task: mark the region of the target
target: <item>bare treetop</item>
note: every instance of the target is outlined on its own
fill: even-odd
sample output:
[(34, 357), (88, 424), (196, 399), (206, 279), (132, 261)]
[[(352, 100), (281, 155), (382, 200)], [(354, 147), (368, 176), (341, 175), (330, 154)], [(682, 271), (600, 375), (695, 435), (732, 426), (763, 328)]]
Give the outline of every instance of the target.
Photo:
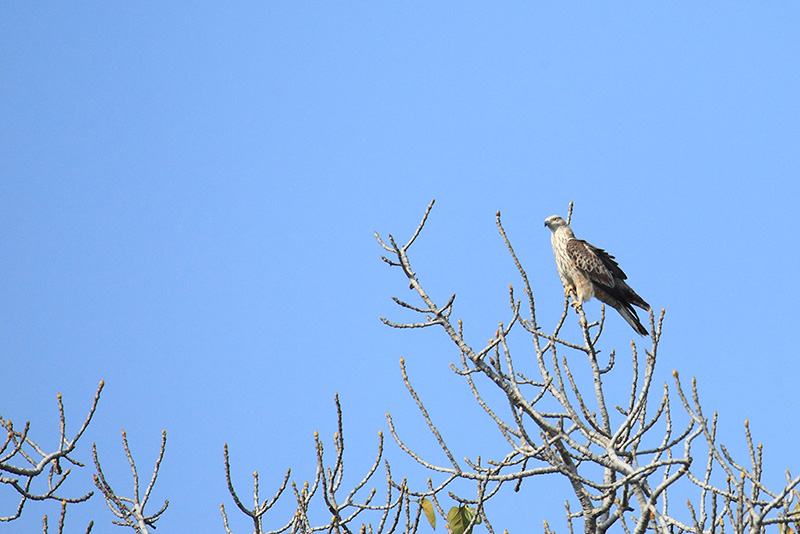
[[(77, 503), (87, 501), (92, 495), (92, 491), (77, 497), (71, 497), (60, 494), (59, 490), (71, 472), (71, 468), (64, 468), (64, 463), (77, 467), (84, 467), (81, 463), (70, 456), (92, 420), (104, 385), (102, 380), (97, 389), (88, 413), (74, 434), (68, 434), (65, 411), (61, 394), (57, 395), (59, 418), (59, 438), (57, 448), (48, 448), (41, 445), (30, 436), (31, 424), (27, 421), (22, 430), (17, 430), (13, 422), (0, 416), (0, 425), (6, 430), (6, 437), (0, 448), (0, 483), (5, 487), (12, 488), (18, 494), (18, 504), (11, 514), (0, 516), (0, 521), (7, 522), (19, 518), (27, 501), (57, 500), (62, 502), (62, 522), (67, 503)], [(34, 487), (35, 480), (45, 480), (45, 487), (40, 489)], [(45, 518), (45, 532), (47, 527)]]
[[(596, 347), (603, 330), (605, 310), (598, 321), (589, 323), (581, 305), (574, 306), (582, 334), (580, 342), (561, 338), (560, 331), (570, 314), (567, 297), (553, 332), (546, 332), (537, 324), (534, 295), (526, 272), (518, 259), (497, 212), (497, 228), (522, 278), (528, 317), (521, 316), (522, 303), (510, 288), (510, 315), (485, 347), (471, 347), (463, 337), (463, 324), (451, 321), (455, 294), (443, 305), (436, 304), (415, 276), (408, 253), (410, 246), (420, 233), (434, 204), (430, 203), (411, 240), (401, 248), (390, 235), (388, 244), (377, 238), (388, 254), (387, 264), (400, 268), (424, 304), (419, 306), (395, 299), (400, 306), (419, 312), (421, 321), (400, 324), (383, 318), (385, 324), (398, 328), (441, 327), (461, 354), (461, 365), (454, 370), (465, 379), (476, 400), (494, 422), (509, 446), (506, 456), (485, 461), (482, 468), (476, 460), (466, 469), (457, 462), (404, 374), (404, 380), (451, 464), (438, 467), (413, 454), (391, 427), (399, 445), (428, 469), (447, 474), (453, 479), (468, 479), (477, 481), (475, 505), (486, 525), (490, 524), (482, 503), (502, 485), (511, 482), (518, 484), (525, 478), (555, 473), (568, 479), (580, 511), (572, 512), (569, 499), (566, 508), (571, 530), (573, 519), (581, 519), (586, 533), (604, 532), (616, 524), (627, 532), (714, 532), (727, 523), (734, 532), (760, 532), (768, 524), (787, 523), (798, 518), (789, 512), (793, 488), (800, 482), (800, 477), (787, 479), (787, 486), (775, 492), (762, 485), (761, 453), (755, 451), (747, 429), (751, 467), (736, 463), (716, 441), (716, 414), (710, 423), (703, 415), (696, 384), (693, 380), (691, 401), (686, 397), (676, 372), (674, 386), (689, 420), (683, 428), (674, 428), (669, 386), (664, 383), (660, 399), (652, 406), (651, 393), (665, 310), (657, 318), (650, 312), (650, 344), (642, 357), (635, 343), (631, 343), (632, 371), (628, 398), (614, 398), (604, 387), (603, 380), (616, 370), (614, 351), (602, 362)], [(507, 336), (517, 324), (530, 334), (536, 359), (532, 370), (527, 360), (515, 362)], [(674, 513), (668, 503), (667, 492), (684, 482), (695, 487), (699, 497), (682, 512)], [(504, 393), (511, 409), (508, 416), (502, 416), (480, 394), (477, 381), (479, 377)], [(693, 464), (692, 449), (698, 439), (702, 440), (707, 460), (698, 466)], [(585, 384), (577, 380), (575, 367), (587, 367), (592, 379)], [(727, 475), (722, 486), (711, 483), (715, 465)], [(584, 358), (566, 357), (561, 351), (582, 353)], [(539, 408), (555, 401), (557, 410)], [(614, 410), (622, 417), (611, 417)]]
[[(504, 486), (525, 492), (531, 477), (562, 477), (572, 490), (564, 505), (570, 534), (578, 524), (586, 534), (604, 533), (610, 530), (641, 534), (649, 531), (661, 534), (762, 533), (768, 525), (800, 522), (795, 490), (800, 480), (787, 474), (787, 484), (776, 491), (762, 484), (762, 449), (753, 445), (748, 426), (744, 429), (749, 451), (749, 464), (737, 462), (717, 440), (717, 414), (708, 419), (704, 414), (694, 379), (687, 395), (675, 371), (672, 385), (654, 383), (665, 312), (649, 313), (649, 334), (644, 347), (630, 342), (630, 366), (619, 364), (615, 350), (603, 357), (598, 347), (606, 318), (603, 306), (598, 320), (589, 322), (581, 304), (571, 309), (566, 295), (553, 329), (546, 332), (538, 321), (531, 281), (520, 262), (497, 213), (496, 226), (522, 281), (522, 300), (509, 288), (509, 312), (484, 346), (473, 346), (465, 340), (463, 321), (454, 319), (455, 293), (442, 303), (435, 302), (416, 275), (408, 252), (421, 235), (434, 205), (432, 200), (412, 235), (401, 246), (391, 233), (386, 240), (375, 234), (385, 253), (382, 260), (399, 270), (420, 301), (415, 303), (393, 297), (395, 303), (419, 316), (408, 323), (381, 318), (386, 325), (400, 329), (438, 328), (452, 341), (458, 361), (450, 366), (470, 390), (477, 405), (493, 423), (505, 448), (495, 457), (458, 458), (453, 439), (440, 431), (412, 383), (404, 360), (400, 360), (402, 379), (446, 460), (438, 463), (427, 459), (405, 442), (387, 413), (389, 430), (397, 445), (429, 475), (425, 487), (411, 487), (405, 477), (396, 477), (386, 460), (382, 433), (374, 462), (360, 481), (348, 489), (343, 484), (345, 450), (342, 410), (336, 397), (338, 430), (333, 439), (333, 460), (325, 456), (321, 438), (315, 435), (317, 469), (313, 481), (297, 484), (288, 471), (271, 498), (260, 498), (258, 472), (254, 473), (253, 506), (246, 505), (233, 488), (227, 444), (225, 448), (225, 470), (229, 490), (238, 509), (252, 520), (254, 533), (309, 532), (417, 532), (421, 524), (444, 519), (447, 532), (463, 534), (482, 528), (493, 534), (496, 530), (487, 507)], [(290, 485), (295, 498), (295, 513), (287, 520), (273, 520), (274, 527), (265, 526), (269, 513)], [(564, 323), (576, 319), (581, 331), (578, 340), (561, 334)], [(384, 462), (383, 500), (370, 485)], [(503, 394), (505, 402), (490, 401), (485, 389)], [(224, 506), (222, 510), (225, 532), (232, 533)], [(605, 384), (629, 382), (627, 391)], [(676, 495), (683, 504), (671, 505), (669, 495)], [(552, 532), (545, 519), (544, 533)], [(528, 346), (516, 347), (526, 337)], [(455, 503), (448, 511), (445, 499)]]

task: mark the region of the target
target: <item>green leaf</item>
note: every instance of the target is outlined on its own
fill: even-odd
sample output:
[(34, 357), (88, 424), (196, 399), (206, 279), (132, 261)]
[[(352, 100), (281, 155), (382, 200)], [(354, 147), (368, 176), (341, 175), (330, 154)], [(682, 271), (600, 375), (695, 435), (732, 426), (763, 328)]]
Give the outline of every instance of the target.
[(435, 530), (436, 526), (436, 517), (433, 505), (427, 498), (423, 498), (420, 500), (420, 504), (425, 515), (434, 530)]
[(460, 511), (460, 507), (452, 507), (448, 513), (448, 523), (453, 534), (464, 534), (464, 532), (466, 525), (463, 521), (462, 515)]
[[(448, 513), (448, 522), (453, 534), (470, 534), (472, 530), (466, 531), (467, 527), (476, 513), (477, 510), (466, 506), (452, 507)], [(481, 521), (480, 517), (476, 517), (475, 524), (479, 524)]]

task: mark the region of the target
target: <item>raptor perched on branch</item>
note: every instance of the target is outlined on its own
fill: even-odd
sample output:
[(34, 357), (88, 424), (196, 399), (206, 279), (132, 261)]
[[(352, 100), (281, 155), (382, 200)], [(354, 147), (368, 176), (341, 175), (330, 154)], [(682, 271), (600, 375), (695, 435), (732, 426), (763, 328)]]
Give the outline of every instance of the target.
[(558, 272), (565, 289), (565, 294), (573, 294), (576, 307), (594, 297), (616, 309), (639, 335), (647, 335), (648, 331), (641, 323), (633, 305), (649, 312), (650, 307), (625, 281), (627, 277), (615, 260), (613, 256), (583, 240), (575, 238), (573, 231), (562, 217), (553, 215), (546, 219), (544, 224), (552, 231), (551, 240)]

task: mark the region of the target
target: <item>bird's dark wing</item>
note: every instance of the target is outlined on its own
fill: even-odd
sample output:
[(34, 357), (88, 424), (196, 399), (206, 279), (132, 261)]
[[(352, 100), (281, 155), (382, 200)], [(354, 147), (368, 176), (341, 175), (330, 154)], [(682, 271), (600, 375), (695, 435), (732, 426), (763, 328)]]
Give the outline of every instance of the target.
[(627, 279), (627, 277), (623, 270), (621, 269), (616, 261), (614, 256), (611, 255), (604, 250), (583, 241), (586, 247), (597, 255), (603, 263), (606, 268), (612, 273), (615, 278), (623, 280)]
[(574, 263), (576, 267), (594, 282), (598, 283), (610, 288), (615, 285), (614, 276), (614, 269), (621, 271), (613, 258), (602, 250), (595, 247), (582, 240), (573, 238), (567, 241), (566, 248), (567, 253)]

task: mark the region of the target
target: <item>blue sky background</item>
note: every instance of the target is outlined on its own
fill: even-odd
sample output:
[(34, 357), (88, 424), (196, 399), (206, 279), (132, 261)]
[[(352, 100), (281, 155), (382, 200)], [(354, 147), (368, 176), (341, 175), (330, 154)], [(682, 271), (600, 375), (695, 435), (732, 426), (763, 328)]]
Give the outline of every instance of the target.
[[(800, 7), (787, 3), (546, 4), (303, 2), (229, 4), (93, 3), (83, 5), (8, 3), (0, 10), (0, 356), (3, 362), (0, 413), (20, 424), (29, 419), (40, 442), (55, 446), (56, 392), (63, 393), (71, 429), (83, 418), (99, 380), (107, 382), (97, 415), (76, 458), (90, 462), (89, 444), (96, 442), (115, 489), (124, 494), (130, 485), (118, 432), (125, 428), (141, 470), (148, 473), (164, 428), (169, 442), (152, 507), (171, 499), (158, 532), (223, 532), (218, 503), (227, 504), (235, 532), (251, 531), (225, 491), (221, 446), (229, 443), (238, 488), (248, 497), (251, 472), (258, 469), (266, 495), (290, 466), (300, 481), (313, 476), (313, 432), (317, 428), (332, 449), (335, 391), (341, 395), (352, 480), (368, 467), (388, 410), (410, 441), (427, 451), (432, 442), (401, 382), (397, 360), (405, 358), (415, 384), (459, 456), (474, 455), (493, 438), (486, 420), (447, 365), (459, 357), (440, 332), (395, 331), (381, 324), (378, 317), (404, 318), (389, 297), (410, 298), (401, 274), (383, 265), (373, 231), (407, 239), (432, 197), (438, 202), (412, 254), (420, 280), (441, 301), (456, 292), (456, 311), (476, 345), (484, 344), (507, 314), (507, 284), (521, 284), (494, 226), (497, 209), (532, 281), (540, 322), (550, 329), (560, 313), (562, 296), (543, 219), (575, 202), (573, 229), (580, 236), (616, 255), (635, 289), (657, 309), (667, 308), (657, 381), (670, 381), (672, 369), (698, 379), (707, 412), (720, 411), (720, 435), (744, 461), (742, 422), (749, 419), (756, 440), (765, 443), (766, 478), (780, 484), (786, 467), (798, 472), (797, 357), (800, 96)], [(495, 504), (494, 525), (515, 532), (539, 531), (542, 519), (564, 532), (562, 483), (543, 479)], [(95, 532), (116, 532), (98, 496), (68, 514), (69, 532), (82, 532), (89, 517), (96, 520)], [(608, 316), (606, 346), (626, 354), (632, 331), (616, 314)], [(57, 505), (28, 503), (24, 519), (5, 528), (39, 531), (43, 513), (56, 514)], [(388, 443), (388, 459), (421, 481), (425, 478)], [(92, 486), (90, 468), (74, 476), (75, 494)], [(12, 501), (3, 493), (0, 514), (10, 514)]]

